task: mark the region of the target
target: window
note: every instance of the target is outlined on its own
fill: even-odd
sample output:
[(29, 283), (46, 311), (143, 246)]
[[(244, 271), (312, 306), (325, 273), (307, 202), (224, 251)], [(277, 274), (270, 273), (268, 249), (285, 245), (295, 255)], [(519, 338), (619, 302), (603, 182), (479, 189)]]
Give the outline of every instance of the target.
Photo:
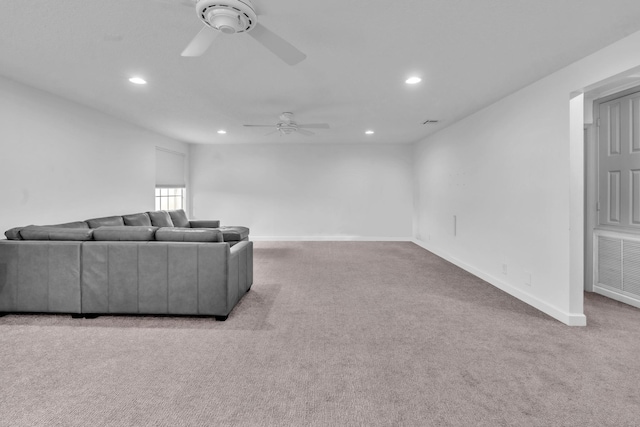
[(185, 203), (185, 187), (156, 187), (155, 192), (155, 206), (156, 210), (169, 210), (184, 209)]
[(186, 204), (185, 194), (186, 192), (186, 181), (185, 154), (176, 152), (159, 147), (156, 147), (156, 171), (155, 202), (156, 210), (169, 210), (184, 209)]

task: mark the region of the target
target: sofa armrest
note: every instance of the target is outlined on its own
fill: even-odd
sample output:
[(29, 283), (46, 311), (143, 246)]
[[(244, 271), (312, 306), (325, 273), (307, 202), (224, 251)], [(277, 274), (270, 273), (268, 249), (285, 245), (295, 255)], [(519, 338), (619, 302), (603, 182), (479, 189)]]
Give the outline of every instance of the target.
[(220, 224), (220, 220), (191, 220), (189, 221), (191, 228), (219, 228)]
[(230, 262), (234, 263), (237, 267), (238, 275), (237, 279), (238, 281), (238, 299), (242, 297), (251, 287), (253, 283), (253, 242), (249, 241), (243, 241), (233, 245), (230, 249)]

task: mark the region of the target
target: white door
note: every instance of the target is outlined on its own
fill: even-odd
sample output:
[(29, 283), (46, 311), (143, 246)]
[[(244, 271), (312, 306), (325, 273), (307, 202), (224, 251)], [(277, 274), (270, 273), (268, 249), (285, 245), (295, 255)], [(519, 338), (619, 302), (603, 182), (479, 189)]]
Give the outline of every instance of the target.
[(640, 91), (601, 103), (598, 109), (599, 118), (598, 129), (598, 223), (594, 230), (594, 276), (593, 291), (640, 308)]
[(640, 92), (629, 95), (600, 104), (599, 113), (599, 225), (613, 227), (621, 229), (640, 229)]

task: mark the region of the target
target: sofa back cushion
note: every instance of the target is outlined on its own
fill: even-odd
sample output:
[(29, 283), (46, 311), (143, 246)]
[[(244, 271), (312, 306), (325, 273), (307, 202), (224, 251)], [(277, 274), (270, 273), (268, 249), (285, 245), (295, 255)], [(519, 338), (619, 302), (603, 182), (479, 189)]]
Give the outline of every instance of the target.
[(20, 232), (24, 227), (15, 227), (4, 232), (5, 237), (9, 240), (22, 240), (22, 238), (20, 234)]
[(158, 228), (151, 226), (103, 226), (94, 230), (93, 235), (94, 240), (99, 241), (151, 241), (155, 239), (155, 233)]
[(155, 237), (157, 241), (189, 242), (223, 242), (223, 237), (221, 232), (215, 229), (171, 228), (161, 228), (157, 230)]
[(143, 212), (141, 213), (125, 215), (122, 217), (125, 225), (128, 226), (152, 226), (151, 220), (148, 214)]
[(124, 222), (122, 216), (111, 216), (109, 217), (105, 217), (97, 218), (86, 220), (86, 222), (89, 226), (89, 227), (93, 229), (98, 228), (104, 226), (124, 226)]
[(160, 210), (161, 211), (154, 211), (148, 212), (149, 217), (150, 217), (152, 225), (156, 227), (173, 227), (174, 225), (168, 212)]
[(19, 232), (23, 240), (46, 240), (69, 241), (85, 241), (92, 240), (92, 235), (94, 230), (87, 228), (73, 228), (49, 226), (37, 226), (34, 225), (25, 227)]
[(216, 228), (220, 227), (220, 221), (218, 220), (191, 220), (189, 221), (191, 229), (192, 228)]
[(90, 228), (88, 224), (84, 221), (74, 221), (76, 222), (62, 223), (63, 224), (46, 225), (46, 227), (67, 228), (75, 228), (86, 229)]
[(174, 226), (177, 227), (188, 228), (190, 227), (190, 223), (184, 210), (180, 209), (181, 210), (176, 210), (168, 211), (169, 214)]
[[(73, 222), (60, 224), (40, 226), (29, 226), (32, 227), (63, 228), (70, 229), (90, 229), (87, 223), (83, 221), (77, 221)], [(5, 231), (5, 235), (8, 240), (23, 240), (22, 236), (20, 235), (20, 231), (26, 227), (16, 227)], [(33, 230), (35, 229), (27, 230), (27, 234), (34, 237)], [(50, 239), (53, 240), (69, 240), (67, 239)], [(77, 234), (79, 235), (83, 233)]]

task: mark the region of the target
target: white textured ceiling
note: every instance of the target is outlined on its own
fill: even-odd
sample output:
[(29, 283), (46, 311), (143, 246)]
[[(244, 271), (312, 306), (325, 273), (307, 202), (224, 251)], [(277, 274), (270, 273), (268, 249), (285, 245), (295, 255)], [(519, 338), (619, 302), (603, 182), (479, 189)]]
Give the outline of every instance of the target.
[[(193, 7), (185, 6), (183, 0), (0, 0), (0, 75), (92, 107), (178, 140), (194, 143), (329, 142), (341, 143), (364, 142), (411, 143), (558, 69), (640, 29), (640, 1), (634, 0), (265, 0), (253, 0), (260, 22), (307, 54), (306, 60), (291, 68), (245, 34), (221, 35), (201, 58), (183, 58), (179, 54), (202, 27)], [(282, 111), (293, 111), (299, 123), (327, 122), (330, 130), (317, 130), (314, 136), (266, 134), (268, 129), (243, 128), (243, 123), (274, 124)], [(144, 76), (150, 84), (139, 88), (126, 80), (134, 74)], [(404, 85), (405, 78), (416, 73), (424, 78), (417, 86)], [(421, 125), (425, 119), (440, 119), (439, 125)], [(364, 136), (365, 129), (375, 129), (375, 136)], [(217, 129), (227, 129), (227, 135), (217, 135)]]

